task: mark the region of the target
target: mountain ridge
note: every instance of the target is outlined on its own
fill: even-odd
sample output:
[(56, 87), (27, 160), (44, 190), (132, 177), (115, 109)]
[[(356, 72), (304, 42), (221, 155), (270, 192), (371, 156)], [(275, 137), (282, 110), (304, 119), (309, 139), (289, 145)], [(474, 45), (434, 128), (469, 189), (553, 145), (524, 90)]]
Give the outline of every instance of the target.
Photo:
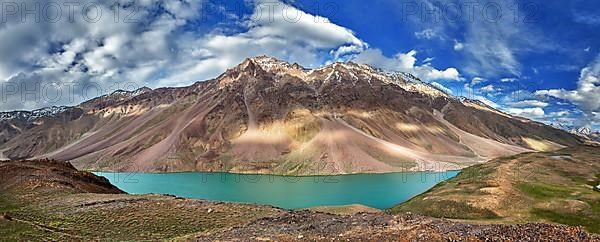
[(270, 57), (261, 56), (247, 59), (213, 79), (195, 83), (189, 87), (146, 89), (139, 92), (117, 92), (87, 101), (70, 109), (79, 114), (58, 118), (48, 118), (39, 125), (27, 124), (11, 129), (14, 124), (6, 120), (0, 121), (0, 133), (5, 141), (0, 144), (1, 155), (10, 159), (29, 158), (51, 158), (59, 160), (70, 160), (79, 168), (96, 170), (160, 172), (177, 171), (221, 171), (245, 173), (269, 173), (291, 175), (337, 174), (369, 172), (375, 173), (401, 171), (458, 169), (503, 155), (538, 150), (548, 150), (581, 143), (578, 137), (534, 121), (508, 115), (479, 102), (452, 96), (405, 73), (387, 72), (357, 63), (333, 63), (319, 68), (309, 69)]
[(584, 127), (576, 127), (578, 126), (560, 124), (552, 123), (551, 126), (565, 131), (583, 138), (589, 140), (593, 141), (600, 142), (600, 131), (591, 129), (591, 128), (583, 126)]

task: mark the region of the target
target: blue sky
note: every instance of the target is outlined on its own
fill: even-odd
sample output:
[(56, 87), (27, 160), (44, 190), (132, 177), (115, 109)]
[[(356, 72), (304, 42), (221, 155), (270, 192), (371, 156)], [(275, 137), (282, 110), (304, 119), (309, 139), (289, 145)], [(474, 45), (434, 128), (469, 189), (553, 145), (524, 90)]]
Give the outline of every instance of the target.
[[(412, 72), (426, 81), (455, 94), (481, 100), (503, 111), (541, 121), (600, 128), (600, 2), (596, 1), (439, 1), (424, 0), (414, 1), (381, 0), (368, 2), (355, 0), (337, 1), (296, 0), (292, 1), (256, 0), (225, 1), (151, 0), (100, 2), (82, 0), (70, 19), (67, 1), (53, 1), (62, 15), (57, 21), (46, 11), (49, 1), (28, 0), (12, 9), (2, 8), (0, 27), (0, 78), (3, 84), (1, 110), (31, 109), (54, 105), (72, 105), (88, 98), (116, 90), (142, 87), (182, 86), (214, 77), (247, 57), (266, 54), (313, 68), (334, 61), (354, 61), (392, 70)], [(38, 16), (23, 14), (23, 8), (30, 8), (40, 4)], [(26, 92), (34, 89), (38, 91), (37, 95)]]

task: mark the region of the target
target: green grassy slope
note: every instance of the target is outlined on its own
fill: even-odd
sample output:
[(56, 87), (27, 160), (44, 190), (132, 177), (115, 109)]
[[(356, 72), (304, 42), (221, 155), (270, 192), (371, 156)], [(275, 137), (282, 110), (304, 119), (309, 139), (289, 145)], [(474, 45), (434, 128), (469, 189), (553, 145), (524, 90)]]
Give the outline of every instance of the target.
[(600, 191), (594, 187), (600, 184), (600, 147), (582, 145), (553, 152), (539, 153), (530, 153), (501, 158), (465, 169), (456, 177), (439, 184), (427, 192), (389, 210), (392, 213), (411, 212), (430, 216), (488, 222), (520, 223), (525, 222), (551, 222), (572, 225), (584, 226), (589, 232), (600, 233)]

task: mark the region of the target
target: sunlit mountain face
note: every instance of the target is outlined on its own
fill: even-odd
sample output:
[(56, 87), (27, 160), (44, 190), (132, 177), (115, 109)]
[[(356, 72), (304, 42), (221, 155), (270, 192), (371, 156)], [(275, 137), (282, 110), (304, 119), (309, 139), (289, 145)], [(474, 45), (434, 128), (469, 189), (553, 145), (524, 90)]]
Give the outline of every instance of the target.
[(600, 107), (598, 80), (600, 65), (599, 3), (595, 1), (548, 2), (544, 1), (478, 1), (466, 3), (459, 1), (399, 1), (385, 0), (367, 4), (361, 1), (197, 1), (77, 1), (27, 1), (4, 3), (0, 28), (0, 79), (2, 83), (1, 111), (31, 110), (53, 106), (74, 106), (86, 100), (119, 90), (132, 91), (145, 86), (152, 88), (186, 86), (215, 77), (249, 57), (266, 55), (309, 68), (316, 68), (338, 61), (351, 61), (390, 71), (399, 71), (409, 73), (449, 94), (481, 101), (504, 112), (546, 123), (598, 130), (599, 111)]
[(410, 73), (388, 71), (352, 62), (337, 62), (317, 68), (308, 68), (266, 56), (248, 58), (213, 79), (197, 82), (187, 87), (150, 89), (146, 87), (131, 91), (118, 91), (82, 103), (76, 106), (39, 109), (32, 112), (20, 111), (2, 113), (2, 156), (9, 159), (44, 158), (69, 161), (79, 169), (109, 171), (150, 172), (175, 172), (196, 171), (298, 175), (327, 175), (416, 171), (441, 171), (456, 170), (502, 156), (535, 151), (549, 151), (583, 143), (589, 133), (587, 129), (572, 133), (525, 118), (503, 112), (481, 101), (452, 95)]

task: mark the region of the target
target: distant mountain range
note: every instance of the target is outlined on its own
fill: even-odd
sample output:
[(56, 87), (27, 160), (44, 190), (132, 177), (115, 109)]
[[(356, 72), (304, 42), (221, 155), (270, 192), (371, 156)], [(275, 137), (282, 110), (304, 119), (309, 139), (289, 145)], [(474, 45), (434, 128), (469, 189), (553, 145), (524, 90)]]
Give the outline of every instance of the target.
[(179, 88), (140, 89), (135, 91), (119, 91), (87, 101), (75, 107), (57, 107), (29, 112), (6, 112), (0, 114), (0, 155), (6, 159), (33, 158), (51, 158), (70, 161), (79, 169), (110, 171), (174, 172), (179, 171), (221, 171), (245, 173), (268, 173), (294, 175), (339, 174), (366, 172), (372, 173), (402, 171), (457, 169), (501, 156), (536, 150), (551, 150), (582, 143), (583, 137), (534, 121), (509, 115), (475, 100), (451, 96), (407, 73), (384, 71), (356, 63), (335, 63), (315, 69), (309, 69), (269, 57), (263, 56), (248, 59), (214, 79)]
[(561, 124), (556, 124), (554, 123), (550, 125), (556, 128), (564, 130), (572, 134), (574, 134), (584, 138), (585, 139), (587, 139), (595, 141), (600, 142), (600, 131), (595, 131), (588, 127), (577, 127), (569, 125)]

